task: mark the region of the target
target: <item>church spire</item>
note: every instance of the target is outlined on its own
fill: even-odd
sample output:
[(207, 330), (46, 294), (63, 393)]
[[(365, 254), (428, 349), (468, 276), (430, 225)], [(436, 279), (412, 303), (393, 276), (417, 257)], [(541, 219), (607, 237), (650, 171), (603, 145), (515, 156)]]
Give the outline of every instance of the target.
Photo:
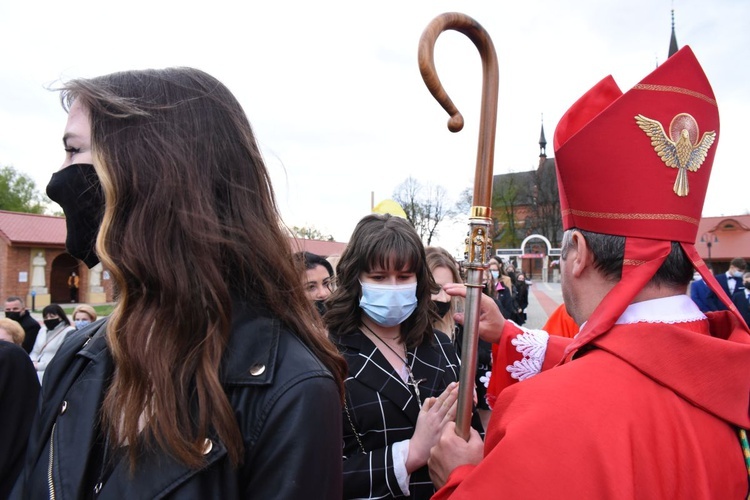
[(541, 132), (539, 141), (540, 151), (540, 158), (546, 158), (546, 145), (547, 143), (545, 137), (543, 123), (543, 115), (542, 113), (542, 117)]
[(672, 23), (671, 36), (670, 40), (668, 57), (670, 57), (676, 53), (679, 49), (676, 38), (675, 32), (674, 9), (671, 10)]

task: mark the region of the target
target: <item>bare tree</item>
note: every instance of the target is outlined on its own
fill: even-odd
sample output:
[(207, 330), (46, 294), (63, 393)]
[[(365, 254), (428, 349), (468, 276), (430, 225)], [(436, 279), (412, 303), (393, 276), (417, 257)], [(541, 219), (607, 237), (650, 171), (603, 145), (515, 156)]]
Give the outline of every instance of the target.
[(409, 177), (394, 190), (393, 199), (400, 204), (406, 214), (408, 220), (415, 228), (421, 239), (426, 245), (430, 245), (437, 232), (439, 224), (456, 213), (455, 208), (450, 206), (446, 190), (441, 186), (429, 184), (423, 185), (413, 177)]
[(455, 207), (458, 215), (465, 215), (468, 217), (470, 214), (470, 210), (473, 204), (473, 187), (468, 187), (459, 194)]

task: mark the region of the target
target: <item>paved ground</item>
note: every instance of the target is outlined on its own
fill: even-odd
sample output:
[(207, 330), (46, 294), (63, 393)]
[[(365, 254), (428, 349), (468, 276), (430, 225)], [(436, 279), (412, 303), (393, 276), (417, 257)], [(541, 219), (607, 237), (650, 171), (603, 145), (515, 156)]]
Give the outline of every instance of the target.
[(549, 316), (562, 302), (562, 297), (561, 288), (559, 283), (555, 283), (533, 282), (529, 290), (529, 305), (526, 310), (527, 316), (527, 321), (523, 326), (527, 328), (536, 329), (541, 328), (546, 322)]

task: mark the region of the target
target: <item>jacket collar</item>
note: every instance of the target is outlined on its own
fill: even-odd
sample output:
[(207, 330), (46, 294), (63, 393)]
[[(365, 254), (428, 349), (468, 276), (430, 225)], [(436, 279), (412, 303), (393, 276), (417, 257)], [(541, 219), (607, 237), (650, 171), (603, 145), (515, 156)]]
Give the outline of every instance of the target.
[(224, 354), (220, 376), (222, 383), (228, 385), (272, 385), (276, 369), (280, 335), (283, 325), (278, 319), (263, 315), (257, 310), (235, 306), (232, 324), (232, 333)]

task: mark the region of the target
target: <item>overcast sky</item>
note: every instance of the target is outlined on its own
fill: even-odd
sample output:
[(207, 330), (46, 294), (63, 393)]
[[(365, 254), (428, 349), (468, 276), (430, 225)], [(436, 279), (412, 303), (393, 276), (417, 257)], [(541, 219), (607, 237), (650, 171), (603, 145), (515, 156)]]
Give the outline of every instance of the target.
[[(458, 11), (474, 17), (491, 35), (498, 53), (500, 72), (499, 108), (494, 173), (530, 170), (538, 163), (538, 143), (542, 113), (551, 157), (554, 130), (560, 116), (580, 95), (609, 73), (626, 91), (666, 59), (671, 27), (670, 8), (675, 7), (677, 43), (691, 45), (713, 85), (721, 113), (721, 134), (703, 215), (746, 214), (750, 205), (745, 128), (750, 111), (750, 29), (750, 2), (743, 0), (595, 0), (455, 1), (433, 0), (380, 0), (376, 2), (317, 0), (180, 1), (164, 0), (33, 2), (6, 0), (0, 3), (0, 32), (3, 36), (0, 102), (0, 163), (29, 174), (42, 190), (63, 159), (61, 137), (66, 117), (56, 93), (46, 90), (57, 81), (130, 69), (190, 65), (215, 75), (235, 93), (249, 116), (269, 166), (284, 221), (290, 226), (311, 226), (346, 242), (357, 221), (369, 212), (372, 192), (376, 203), (392, 196), (395, 187), (409, 176), (444, 187), (453, 198), (473, 183), (481, 90), (479, 54), (467, 38), (452, 31), (441, 35), (435, 48), (438, 74), (467, 121), (463, 131), (452, 135), (446, 127), (447, 116), (422, 83), (416, 60), (418, 39), (426, 25), (441, 12)], [(436, 242), (457, 254), (466, 229), (467, 218), (444, 228)]]

